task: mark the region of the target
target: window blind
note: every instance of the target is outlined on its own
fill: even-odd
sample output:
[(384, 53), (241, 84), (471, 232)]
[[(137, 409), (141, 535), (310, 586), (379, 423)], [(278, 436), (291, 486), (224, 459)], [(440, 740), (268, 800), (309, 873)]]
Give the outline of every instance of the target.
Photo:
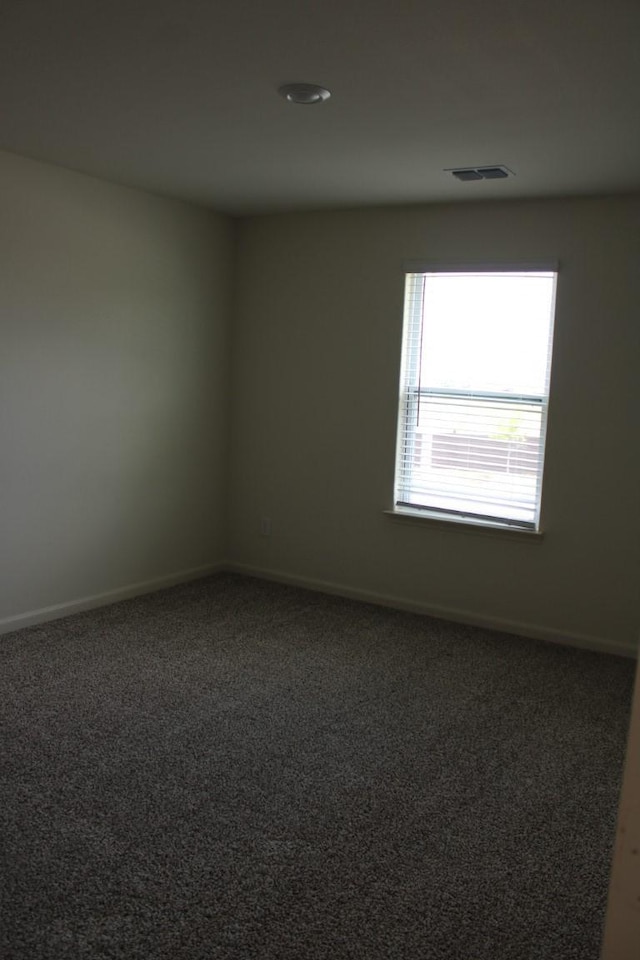
[(515, 265), (511, 268), (414, 270), (406, 274), (397, 453), (395, 503), (398, 509), (424, 510), (453, 519), (467, 519), (538, 529), (539, 520), (551, 362), (551, 351), (556, 272), (552, 270), (533, 269)]

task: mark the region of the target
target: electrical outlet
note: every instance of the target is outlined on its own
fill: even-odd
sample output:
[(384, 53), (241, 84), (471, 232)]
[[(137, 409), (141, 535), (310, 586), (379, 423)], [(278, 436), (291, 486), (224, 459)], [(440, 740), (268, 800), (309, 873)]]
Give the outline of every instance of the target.
[(272, 523), (271, 518), (263, 517), (261, 520), (260, 529), (261, 536), (268, 537), (271, 535), (272, 529)]

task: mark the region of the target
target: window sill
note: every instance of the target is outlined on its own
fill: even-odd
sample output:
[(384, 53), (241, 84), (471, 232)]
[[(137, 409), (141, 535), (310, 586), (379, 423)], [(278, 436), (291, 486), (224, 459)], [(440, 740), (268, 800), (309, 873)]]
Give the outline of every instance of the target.
[(384, 510), (385, 515), (393, 520), (403, 523), (428, 526), (459, 533), (470, 533), (485, 536), (522, 541), (533, 543), (540, 543), (544, 537), (543, 531), (520, 528), (498, 523), (451, 518), (421, 510), (399, 509)]

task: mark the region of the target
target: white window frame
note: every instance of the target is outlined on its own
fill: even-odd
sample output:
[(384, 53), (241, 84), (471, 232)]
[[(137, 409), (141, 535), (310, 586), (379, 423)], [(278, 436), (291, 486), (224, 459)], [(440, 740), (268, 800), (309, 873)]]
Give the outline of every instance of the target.
[[(553, 349), (553, 334), (558, 267), (557, 259), (545, 260), (471, 263), (422, 261), (408, 261), (404, 262), (405, 293), (394, 485), (393, 516), (414, 517), (486, 528), (500, 528), (517, 532), (540, 533), (542, 492), (550, 386), (550, 373)], [(423, 318), (424, 295), (418, 300), (409, 297), (409, 275), (427, 275), (435, 273), (553, 273), (553, 290), (549, 338), (546, 388), (542, 394), (528, 395), (498, 394), (490, 391), (454, 390), (422, 387), (416, 374), (420, 363), (420, 349), (415, 334), (417, 327), (422, 331), (428, 320)], [(464, 400), (475, 396), (498, 403), (511, 403), (515, 401), (541, 409), (540, 449), (536, 479), (535, 511), (533, 520), (523, 520), (469, 510), (445, 508), (426, 502), (410, 502), (406, 490), (406, 470), (401, 466), (411, 454), (411, 444), (415, 442), (416, 429), (412, 433), (411, 425), (417, 422), (417, 406), (422, 395), (432, 397), (439, 395)]]

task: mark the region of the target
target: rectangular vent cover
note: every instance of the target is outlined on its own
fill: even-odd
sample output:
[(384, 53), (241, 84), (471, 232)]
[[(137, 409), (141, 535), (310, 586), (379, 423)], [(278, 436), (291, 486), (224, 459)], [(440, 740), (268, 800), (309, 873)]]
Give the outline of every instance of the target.
[(471, 168), (459, 168), (448, 170), (456, 178), (461, 181), (486, 180), (503, 179), (513, 175), (512, 171), (501, 165), (496, 165)]

